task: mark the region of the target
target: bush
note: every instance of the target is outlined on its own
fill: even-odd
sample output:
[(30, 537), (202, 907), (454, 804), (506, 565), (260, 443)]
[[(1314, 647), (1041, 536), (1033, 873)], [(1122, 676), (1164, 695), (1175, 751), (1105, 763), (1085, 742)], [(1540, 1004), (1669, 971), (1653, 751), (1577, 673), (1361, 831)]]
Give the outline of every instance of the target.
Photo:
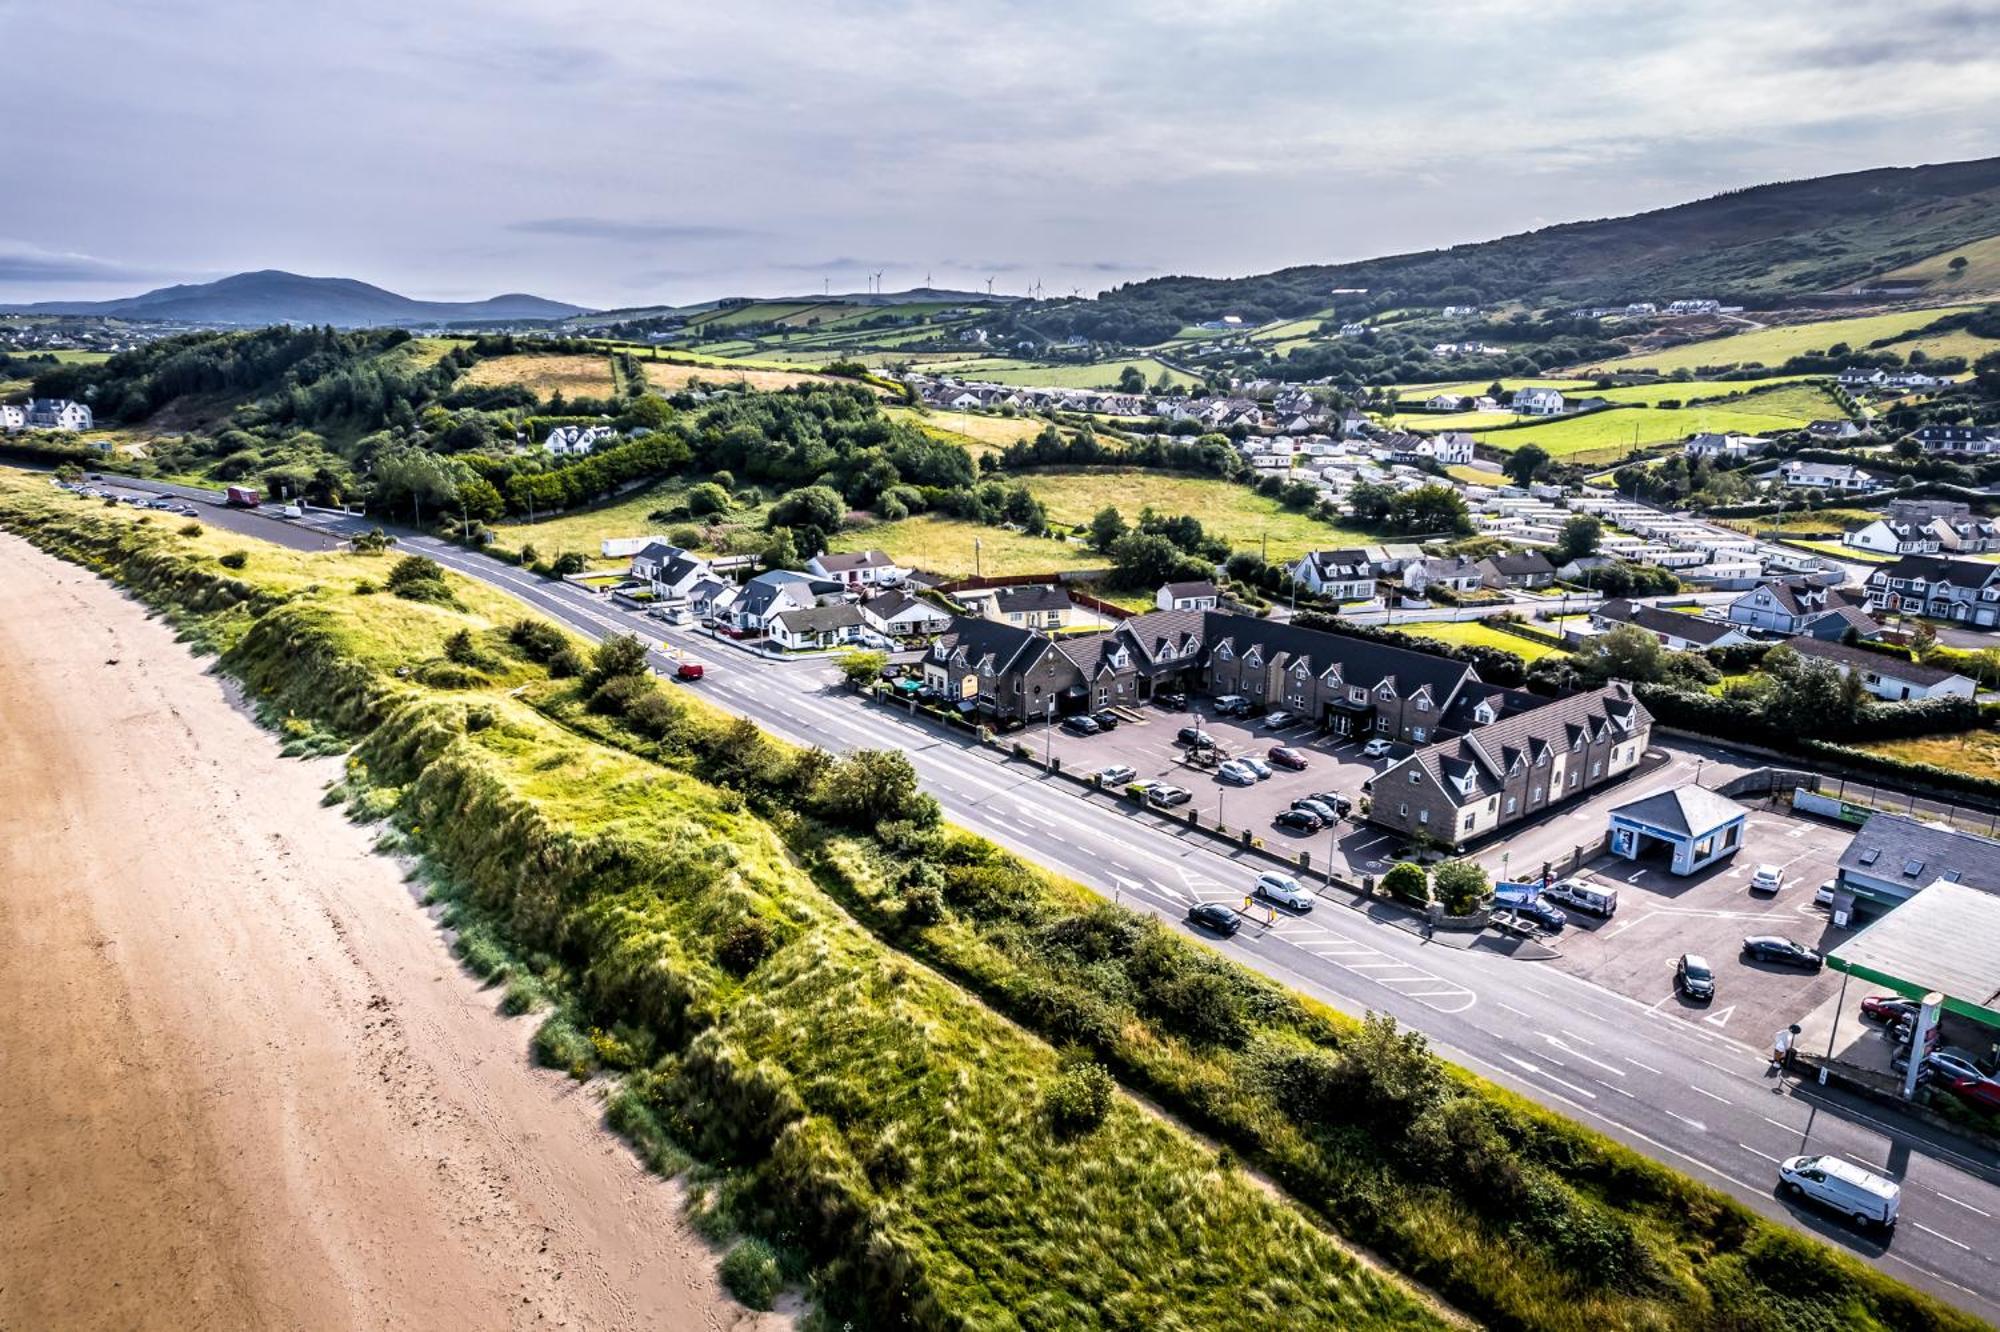
[(1427, 875), (1421, 865), (1408, 862), (1398, 862), (1382, 878), (1382, 887), (1392, 898), (1419, 906), (1427, 905), (1432, 899)]
[(583, 573), (588, 567), (586, 557), (579, 552), (563, 552), (556, 557), (549, 567), (552, 574), (559, 577)]
[(223, 567), (233, 570), (241, 570), (247, 565), (248, 557), (247, 551), (237, 550), (225, 553), (217, 558)]
[(450, 605), (455, 603), (442, 566), (427, 557), (412, 555), (399, 559), (385, 580), (390, 591), (401, 598), (434, 604)]
[(1059, 1133), (1067, 1136), (1087, 1132), (1101, 1124), (1110, 1111), (1116, 1085), (1109, 1070), (1089, 1058), (1066, 1059), (1063, 1069), (1047, 1093), (1046, 1104), (1052, 1127)]
[(594, 689), (609, 680), (623, 676), (638, 676), (647, 672), (647, 648), (644, 642), (634, 635), (622, 634), (605, 639), (593, 651), (590, 670), (585, 682)]
[(565, 643), (547, 662), (550, 677), (557, 679), (576, 678), (584, 675), (589, 666), (577, 648)]
[(558, 653), (568, 646), (569, 639), (560, 629), (548, 621), (524, 617), (514, 622), (509, 628), (507, 634), (509, 641), (531, 660), (544, 663), (551, 661)]
[(723, 487), (712, 482), (706, 482), (694, 486), (687, 493), (686, 501), (689, 514), (697, 517), (727, 512), (731, 504), (729, 493)]
[(1463, 860), (1452, 860), (1439, 865), (1433, 873), (1433, 887), (1446, 912), (1455, 916), (1468, 916), (1488, 894), (1490, 887), (1486, 871), (1475, 863)]
[(777, 936), (768, 921), (757, 915), (748, 915), (729, 927), (723, 934), (716, 947), (716, 957), (719, 964), (739, 978), (747, 975), (774, 950)]
[(753, 1237), (741, 1241), (730, 1250), (721, 1264), (720, 1273), (724, 1283), (733, 1295), (746, 1306), (761, 1311), (771, 1309), (778, 1293), (783, 1285), (782, 1268), (776, 1251), (765, 1241)]
[(182, 525), (178, 530), (179, 535), (192, 538), (201, 536), (204, 530), (201, 524), (197, 522), (190, 522)]
[(480, 651), (469, 629), (461, 628), (447, 637), (443, 646), (444, 654), (449, 661), (469, 667), (480, 668), (486, 664), (486, 658)]

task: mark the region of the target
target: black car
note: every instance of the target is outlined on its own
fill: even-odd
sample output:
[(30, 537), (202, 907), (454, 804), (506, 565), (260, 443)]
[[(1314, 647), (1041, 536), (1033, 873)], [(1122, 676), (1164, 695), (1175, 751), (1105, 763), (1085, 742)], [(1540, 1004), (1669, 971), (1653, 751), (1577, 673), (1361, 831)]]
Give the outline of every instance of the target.
[(1335, 792), (1312, 793), (1308, 798), (1318, 801), (1332, 808), (1336, 814), (1343, 818), (1349, 815), (1353, 806), (1349, 797)]
[(1214, 741), (1212, 735), (1193, 726), (1188, 726), (1178, 729), (1176, 742), (1184, 746), (1199, 747), (1213, 746)]
[(1338, 816), (1333, 807), (1315, 797), (1307, 796), (1292, 801), (1291, 808), (1305, 810), (1326, 823), (1333, 822)]
[(1188, 703), (1186, 693), (1175, 691), (1155, 694), (1153, 701), (1160, 706), (1172, 710), (1186, 710)]
[(1305, 809), (1293, 808), (1279, 812), (1273, 820), (1273, 825), (1278, 828), (1306, 833), (1316, 832), (1325, 826), (1324, 821), (1315, 814)]
[(884, 666), (879, 677), (884, 680), (893, 681), (901, 679), (904, 673), (903, 667), (899, 664), (891, 663)]
[(1742, 954), (1746, 959), (1799, 968), (1817, 973), (1822, 968), (1822, 959), (1819, 953), (1793, 940), (1780, 936), (1752, 936), (1743, 939)]
[(1092, 719), (1104, 730), (1115, 730), (1122, 720), (1115, 712), (1105, 709), (1091, 714)]
[(1558, 907), (1538, 899), (1532, 902), (1511, 907), (1517, 915), (1532, 921), (1543, 928), (1552, 931), (1559, 931), (1567, 925), (1569, 916)]
[(1240, 929), (1241, 921), (1236, 911), (1228, 906), (1218, 902), (1203, 902), (1190, 907), (1187, 913), (1187, 920), (1193, 925), (1228, 936), (1232, 935)]
[(1715, 976), (1703, 957), (1695, 954), (1682, 954), (1676, 963), (1674, 982), (1676, 989), (1690, 999), (1706, 1002), (1713, 999), (1715, 994)]
[(1079, 736), (1093, 736), (1099, 734), (1104, 728), (1090, 716), (1077, 715), (1064, 718), (1058, 726), (1067, 733)]

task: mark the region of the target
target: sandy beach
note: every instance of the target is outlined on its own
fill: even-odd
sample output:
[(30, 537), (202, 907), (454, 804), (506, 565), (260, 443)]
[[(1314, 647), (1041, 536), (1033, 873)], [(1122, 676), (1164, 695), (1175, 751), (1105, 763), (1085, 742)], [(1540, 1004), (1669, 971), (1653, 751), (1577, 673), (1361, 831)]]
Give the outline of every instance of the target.
[(394, 863), (369, 851), (372, 835), (319, 803), (336, 763), (289, 761), (233, 701), (229, 686), (110, 585), (0, 533), (0, 1126), (0, 1328), (722, 1328), (772, 1326), (719, 1293), (714, 1254), (681, 1221), (677, 1186), (647, 1174), (601, 1122), (597, 1094), (528, 1061), (533, 1019), (509, 1020), (455, 963)]

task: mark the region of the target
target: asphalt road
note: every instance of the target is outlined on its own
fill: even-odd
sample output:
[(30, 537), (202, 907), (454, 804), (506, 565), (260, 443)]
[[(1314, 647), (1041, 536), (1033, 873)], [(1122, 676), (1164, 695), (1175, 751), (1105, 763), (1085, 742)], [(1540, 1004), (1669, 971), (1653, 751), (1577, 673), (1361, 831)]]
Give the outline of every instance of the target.
[[(1913, 1124), (1890, 1123), (1874, 1107), (1768, 1075), (1763, 1051), (1669, 1011), (1666, 1002), (1649, 1006), (1570, 974), (1482, 947), (1424, 940), (1395, 909), (1339, 897), (1303, 916), (1253, 917), (1233, 939), (1209, 942), (1266, 974), (1353, 1015), (1378, 1010), (1423, 1033), (1444, 1056), (1718, 1186), (1761, 1211), (1879, 1263), (1886, 1270), (1995, 1322), (2000, 1310), (2000, 1158)], [(685, 656), (709, 667), (698, 689), (713, 702), (788, 739), (834, 750), (890, 747), (906, 752), (951, 819), (1107, 895), (1185, 927), (1183, 912), (1196, 899), (1239, 903), (1263, 862), (1186, 832), (1175, 834), (1115, 797), (1084, 795), (1076, 785), (1009, 761), (965, 737), (854, 699), (826, 663), (771, 660), (688, 629), (668, 629), (574, 586), (545, 579), (429, 536), (399, 531), (400, 547), (492, 584), (592, 637), (633, 631), (657, 645), (654, 664), (665, 671)], [(1891, 1173), (1904, 1184), (1901, 1225), (1888, 1243), (1776, 1196), (1774, 1171), (1781, 1157), (1827, 1150)], [(373, 523), (315, 512), (304, 523), (219, 507), (210, 492), (138, 482), (130, 488), (188, 495), (215, 507), (205, 521), (312, 550)], [(1627, 783), (1630, 798), (1692, 782), (1697, 765), (1727, 757), (1716, 748), (1670, 744), (1670, 764)], [(1772, 1031), (1793, 1018), (1773, 1013)]]

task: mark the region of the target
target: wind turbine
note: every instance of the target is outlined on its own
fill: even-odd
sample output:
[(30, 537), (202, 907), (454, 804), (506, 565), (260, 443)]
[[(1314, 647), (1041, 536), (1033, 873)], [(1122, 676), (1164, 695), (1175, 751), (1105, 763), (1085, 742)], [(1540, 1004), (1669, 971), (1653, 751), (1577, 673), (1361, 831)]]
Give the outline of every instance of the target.
[(995, 278), (992, 275), (986, 281), (987, 293), (990, 299), (993, 293), (993, 286)]

